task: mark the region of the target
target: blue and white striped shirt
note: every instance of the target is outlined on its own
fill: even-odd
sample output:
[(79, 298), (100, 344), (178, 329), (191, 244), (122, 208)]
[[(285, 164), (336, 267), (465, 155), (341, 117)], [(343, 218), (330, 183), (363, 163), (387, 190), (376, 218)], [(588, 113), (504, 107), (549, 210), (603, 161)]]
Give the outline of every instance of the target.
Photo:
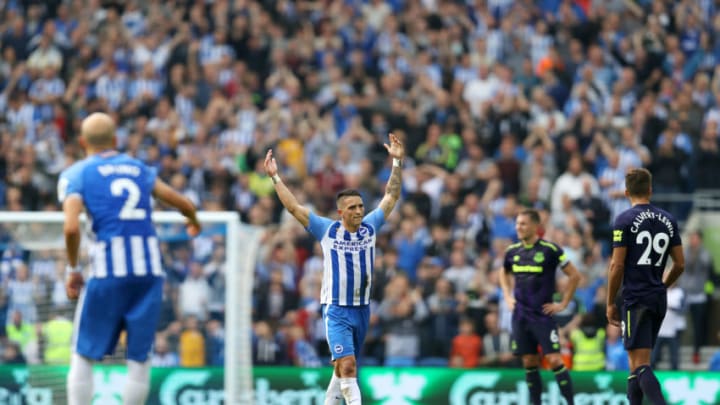
[(329, 304), (344, 306), (361, 306), (370, 304), (370, 288), (375, 258), (375, 248), (377, 237), (377, 233), (385, 221), (384, 212), (380, 209), (375, 209), (364, 217), (359, 229), (355, 232), (350, 232), (343, 227), (341, 222), (318, 216), (311, 212), (309, 224), (307, 230), (321, 243), (324, 259), (324, 267), (320, 303)]
[(70, 195), (78, 195), (84, 203), (88, 216), (92, 221), (93, 240), (90, 245), (89, 250), (91, 278), (163, 277), (158, 239), (151, 218), (151, 195), (157, 175), (156, 170), (127, 155), (112, 151), (92, 156), (76, 163), (61, 173), (58, 185), (58, 198), (61, 203)]
[(95, 88), (96, 93), (99, 98), (105, 99), (111, 109), (116, 110), (120, 108), (125, 99), (126, 93), (126, 89), (128, 85), (127, 77), (120, 73), (110, 75), (106, 74), (98, 78)]
[(130, 99), (135, 99), (141, 97), (144, 93), (150, 93), (153, 99), (158, 99), (162, 94), (163, 89), (163, 85), (161, 81), (157, 79), (138, 78), (134, 80), (130, 83), (128, 91), (128, 95)]

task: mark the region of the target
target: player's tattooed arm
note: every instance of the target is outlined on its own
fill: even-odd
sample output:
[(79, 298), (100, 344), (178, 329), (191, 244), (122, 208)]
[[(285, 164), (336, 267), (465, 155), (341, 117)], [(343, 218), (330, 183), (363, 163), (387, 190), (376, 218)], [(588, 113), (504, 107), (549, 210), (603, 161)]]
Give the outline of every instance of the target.
[(389, 216), (393, 209), (399, 199), (402, 185), (402, 169), (399, 167), (393, 167), (386, 186), (385, 195), (381, 201), (380, 207), (384, 212), (386, 217)]
[(394, 208), (400, 197), (402, 186), (402, 160), (404, 157), (404, 146), (397, 136), (391, 133), (389, 136), (390, 140), (390, 145), (384, 144), (389, 154), (393, 159), (393, 164), (390, 176), (387, 183), (384, 196), (380, 203), (380, 208), (383, 210), (385, 217), (388, 217)]

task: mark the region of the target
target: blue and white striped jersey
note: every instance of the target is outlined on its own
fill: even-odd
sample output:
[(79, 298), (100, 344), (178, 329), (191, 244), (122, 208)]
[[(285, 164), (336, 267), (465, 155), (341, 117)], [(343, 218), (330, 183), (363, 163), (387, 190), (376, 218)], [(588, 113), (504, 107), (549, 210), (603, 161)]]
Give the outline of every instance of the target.
[(104, 278), (163, 276), (161, 264), (159, 245), (151, 218), (151, 196), (157, 175), (156, 170), (129, 156), (112, 151), (89, 157), (74, 164), (62, 172), (58, 184), (58, 198), (61, 203), (70, 195), (78, 195), (83, 201), (89, 218), (92, 222), (93, 239), (89, 248), (91, 277)]
[(378, 231), (385, 221), (384, 212), (378, 208), (366, 215), (357, 232), (349, 232), (343, 227), (341, 222), (318, 216), (311, 212), (307, 229), (321, 244), (324, 258), (324, 267), (320, 303), (325, 304), (331, 304), (343, 306), (361, 306), (370, 304), (370, 288), (375, 258), (375, 248)]

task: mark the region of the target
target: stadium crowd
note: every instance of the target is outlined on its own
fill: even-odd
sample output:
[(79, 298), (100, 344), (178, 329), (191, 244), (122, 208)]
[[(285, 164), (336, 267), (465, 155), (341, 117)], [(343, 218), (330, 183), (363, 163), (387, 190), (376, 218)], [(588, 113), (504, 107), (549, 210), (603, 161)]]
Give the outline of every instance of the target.
[[(10, 211), (58, 210), (54, 189), (58, 173), (81, 156), (76, 137), (80, 120), (92, 111), (106, 111), (118, 120), (118, 148), (155, 166), (163, 178), (205, 210), (235, 210), (248, 223), (266, 228), (255, 274), (253, 364), (325, 365), (328, 354), (318, 308), (323, 259), (308, 233), (283, 212), (261, 163), (267, 148), (273, 148), (285, 183), (314, 211), (333, 216), (336, 193), (345, 188), (359, 188), (369, 209), (375, 208), (392, 165), (382, 145), (391, 131), (405, 141), (408, 152), (403, 178), (403, 199), (379, 237), (373, 281), (371, 329), (361, 363), (390, 365), (515, 366), (508, 335), (511, 317), (499, 296), (498, 277), (505, 248), (515, 240), (514, 216), (523, 205), (542, 211), (544, 237), (559, 244), (584, 276), (575, 300), (558, 318), (569, 364), (578, 353), (590, 368), (627, 369), (618, 330), (607, 326), (605, 318), (605, 281), (612, 218), (630, 205), (623, 194), (626, 169), (645, 166), (653, 172), (655, 193), (688, 193), (701, 189), (720, 189), (720, 11), (714, 1), (612, 0), (288, 0), (126, 1), (115, 4), (98, 0), (42, 1), (3, 0), (0, 24), (0, 208)], [(155, 366), (223, 364), (225, 276), (223, 232), (210, 229), (194, 242), (170, 231), (162, 246), (167, 278), (161, 325), (153, 355)], [(8, 325), (1, 341), (3, 362), (66, 362), (72, 323), (63, 288), (64, 253), (57, 251), (27, 251), (6, 229), (0, 279), (0, 325)], [(678, 287), (687, 305), (675, 306), (663, 336), (675, 348), (682, 330), (692, 327), (696, 354), (704, 339), (712, 265), (699, 232), (686, 242), (688, 267)], [(674, 200), (660, 204), (684, 220), (692, 207)]]

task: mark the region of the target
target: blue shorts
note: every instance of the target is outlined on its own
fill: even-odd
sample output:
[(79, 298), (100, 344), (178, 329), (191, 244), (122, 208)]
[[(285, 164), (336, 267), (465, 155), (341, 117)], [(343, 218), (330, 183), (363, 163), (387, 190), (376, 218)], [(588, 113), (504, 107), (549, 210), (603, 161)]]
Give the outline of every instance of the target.
[(153, 344), (160, 313), (164, 277), (138, 277), (98, 279), (91, 278), (83, 290), (75, 314), (76, 325), (74, 351), (82, 356), (95, 360), (101, 360), (105, 355), (113, 354), (121, 332), (125, 329), (127, 336), (127, 359), (142, 362), (147, 360)]
[(331, 355), (333, 361), (343, 357), (354, 355), (357, 359), (361, 352), (361, 348), (368, 330), (370, 311), (369, 305), (359, 306), (345, 306), (331, 305), (324, 304), (322, 308), (323, 319), (326, 330), (326, 337), (329, 347)]

